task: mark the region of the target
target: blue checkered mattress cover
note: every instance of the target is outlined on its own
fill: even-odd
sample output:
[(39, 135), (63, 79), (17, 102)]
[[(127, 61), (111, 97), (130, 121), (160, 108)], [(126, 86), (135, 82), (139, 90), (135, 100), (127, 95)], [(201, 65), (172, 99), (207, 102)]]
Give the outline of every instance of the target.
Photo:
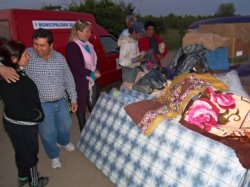
[(127, 104), (146, 99), (151, 99), (151, 96), (134, 91), (125, 89), (121, 89), (119, 97), (115, 97), (111, 94), (102, 93), (83, 130), (77, 144), (78, 149), (117, 186), (132, 187), (176, 186), (199, 187), (203, 186), (208, 187), (222, 187), (229, 186), (233, 187), (242, 186), (246, 187), (250, 185), (250, 172), (241, 166), (235, 153), (231, 148), (211, 139), (185, 128), (175, 120), (161, 122), (150, 137), (145, 136), (125, 112), (124, 108)]

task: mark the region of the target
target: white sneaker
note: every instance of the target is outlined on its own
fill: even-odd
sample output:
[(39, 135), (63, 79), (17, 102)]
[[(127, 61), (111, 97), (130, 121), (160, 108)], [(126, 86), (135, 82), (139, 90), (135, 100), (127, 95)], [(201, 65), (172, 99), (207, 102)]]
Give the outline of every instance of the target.
[(59, 147), (63, 147), (65, 150), (70, 151), (74, 151), (75, 150), (75, 146), (71, 143), (66, 144), (68, 145), (63, 146), (59, 144), (56, 145)]
[(57, 158), (51, 159), (51, 167), (54, 169), (61, 168), (61, 164), (58, 156)]

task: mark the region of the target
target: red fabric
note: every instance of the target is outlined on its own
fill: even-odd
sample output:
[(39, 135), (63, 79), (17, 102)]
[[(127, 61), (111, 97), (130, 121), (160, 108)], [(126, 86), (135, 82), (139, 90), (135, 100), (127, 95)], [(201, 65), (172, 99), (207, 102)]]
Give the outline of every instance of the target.
[[(144, 37), (140, 39), (138, 43), (139, 45), (139, 50), (142, 51), (148, 51), (150, 49), (149, 38), (148, 36), (144, 36)], [(153, 36), (156, 40), (158, 43), (159, 44), (163, 42), (165, 43), (159, 35), (155, 34), (153, 35), (155, 36)], [(166, 45), (165, 50), (161, 55), (160, 53), (161, 57), (161, 58), (165, 57), (169, 50), (169, 49)], [(155, 58), (159, 61), (161, 59)]]

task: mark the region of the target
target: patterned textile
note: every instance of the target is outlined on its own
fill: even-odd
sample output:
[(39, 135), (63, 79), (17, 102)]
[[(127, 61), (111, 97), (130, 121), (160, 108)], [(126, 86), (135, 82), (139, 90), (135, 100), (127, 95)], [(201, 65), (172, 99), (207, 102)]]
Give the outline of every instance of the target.
[(160, 103), (160, 102), (153, 100), (143, 100), (138, 102), (132, 103), (128, 105), (124, 108), (126, 112), (131, 118), (135, 123), (142, 131), (145, 135), (151, 135), (154, 130), (162, 120), (165, 120), (162, 116), (168, 112), (169, 110), (167, 106)]
[(120, 96), (121, 100), (121, 101), (128, 104), (131, 103), (138, 101), (145, 100), (153, 99), (154, 97), (150, 95), (138, 92), (130, 89), (122, 88), (120, 89), (121, 97)]
[(223, 137), (229, 137), (234, 138), (240, 137), (249, 136), (249, 143), (250, 141), (250, 99), (228, 93), (215, 92), (210, 86), (205, 92), (200, 94), (202, 95), (195, 101), (191, 102), (191, 106), (187, 107), (186, 111), (183, 115), (181, 121), (198, 126), (199, 127), (206, 130), (215, 135)]
[(157, 126), (162, 120), (171, 119), (181, 115), (184, 110), (186, 106), (190, 101), (190, 100), (204, 90), (210, 85), (213, 85), (215, 88), (225, 90), (227, 86), (210, 74), (204, 74), (202, 75), (194, 74), (183, 74), (175, 78), (167, 89), (166, 93), (156, 101), (144, 100), (145, 101), (135, 102), (130, 104), (125, 107), (125, 110), (127, 113), (141, 130), (147, 135), (151, 135), (151, 134)]
[(47, 102), (54, 101), (62, 98), (66, 96), (65, 89), (69, 95), (72, 102), (76, 102), (77, 98), (77, 95), (75, 86), (75, 82), (73, 76), (65, 59), (63, 55), (59, 53), (52, 49), (51, 56), (48, 61), (44, 60), (37, 55), (33, 48), (29, 48), (28, 50), (30, 58), (29, 57), (29, 62), (25, 68), (25, 71), (29, 77), (33, 80), (38, 88), (39, 92), (39, 96), (42, 103)]
[(182, 186), (191, 187), (198, 186), (211, 187), (215, 186), (220, 187), (229, 186), (233, 187), (240, 186), (246, 187), (250, 185), (250, 172), (245, 169), (241, 166), (232, 149), (218, 142), (187, 129), (175, 121), (162, 121), (151, 136), (146, 137), (132, 121), (123, 109), (127, 104), (125, 100), (130, 102), (134, 100), (139, 100), (139, 98), (145, 98), (145, 95), (129, 90), (121, 90), (122, 94), (128, 99), (120, 99), (123, 96), (119, 96), (119, 100), (109, 95), (102, 93), (90, 116), (77, 144), (80, 151), (117, 186), (147, 187), (170, 186)]
[(221, 81), (217, 79), (212, 75), (208, 73), (203, 74), (191, 73), (187, 73), (178, 76), (172, 81), (167, 90), (166, 94), (162, 96), (159, 100), (162, 103), (164, 103), (168, 105), (171, 110), (166, 114), (166, 117), (171, 118), (177, 117), (179, 115), (183, 112), (186, 106), (193, 97), (197, 95), (201, 92), (205, 90), (208, 86), (211, 86), (217, 90), (219, 90), (224, 91), (228, 89), (228, 86), (226, 85)]
[[(193, 101), (191, 101), (182, 117), (180, 121), (183, 125), (187, 127), (226, 144), (234, 149), (243, 167), (250, 169), (250, 107), (250, 100), (239, 96), (228, 93), (223, 93), (215, 92), (212, 88), (208, 88), (208, 90), (201, 94), (199, 98)], [(198, 130), (194, 127), (197, 127), (205, 130)]]

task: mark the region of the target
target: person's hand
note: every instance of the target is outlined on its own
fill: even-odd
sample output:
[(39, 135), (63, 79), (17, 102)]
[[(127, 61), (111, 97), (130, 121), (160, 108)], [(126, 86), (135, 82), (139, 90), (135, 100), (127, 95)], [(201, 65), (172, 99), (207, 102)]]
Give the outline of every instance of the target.
[(9, 67), (8, 67), (1, 65), (0, 68), (0, 74), (8, 83), (15, 82), (19, 80), (19, 76), (13, 68)]
[(143, 56), (140, 55), (136, 57), (136, 62), (141, 62), (146, 60), (144, 59)]
[(100, 72), (98, 71), (100, 70), (95, 70), (94, 74), (96, 79), (100, 78), (101, 76)]
[(76, 112), (78, 107), (77, 103), (73, 102), (70, 103), (71, 112), (75, 113)]
[(166, 47), (166, 44), (163, 42), (162, 41), (159, 45), (159, 51), (161, 54), (165, 51)]
[(142, 56), (143, 56), (148, 52), (146, 51), (141, 51), (140, 54)]

